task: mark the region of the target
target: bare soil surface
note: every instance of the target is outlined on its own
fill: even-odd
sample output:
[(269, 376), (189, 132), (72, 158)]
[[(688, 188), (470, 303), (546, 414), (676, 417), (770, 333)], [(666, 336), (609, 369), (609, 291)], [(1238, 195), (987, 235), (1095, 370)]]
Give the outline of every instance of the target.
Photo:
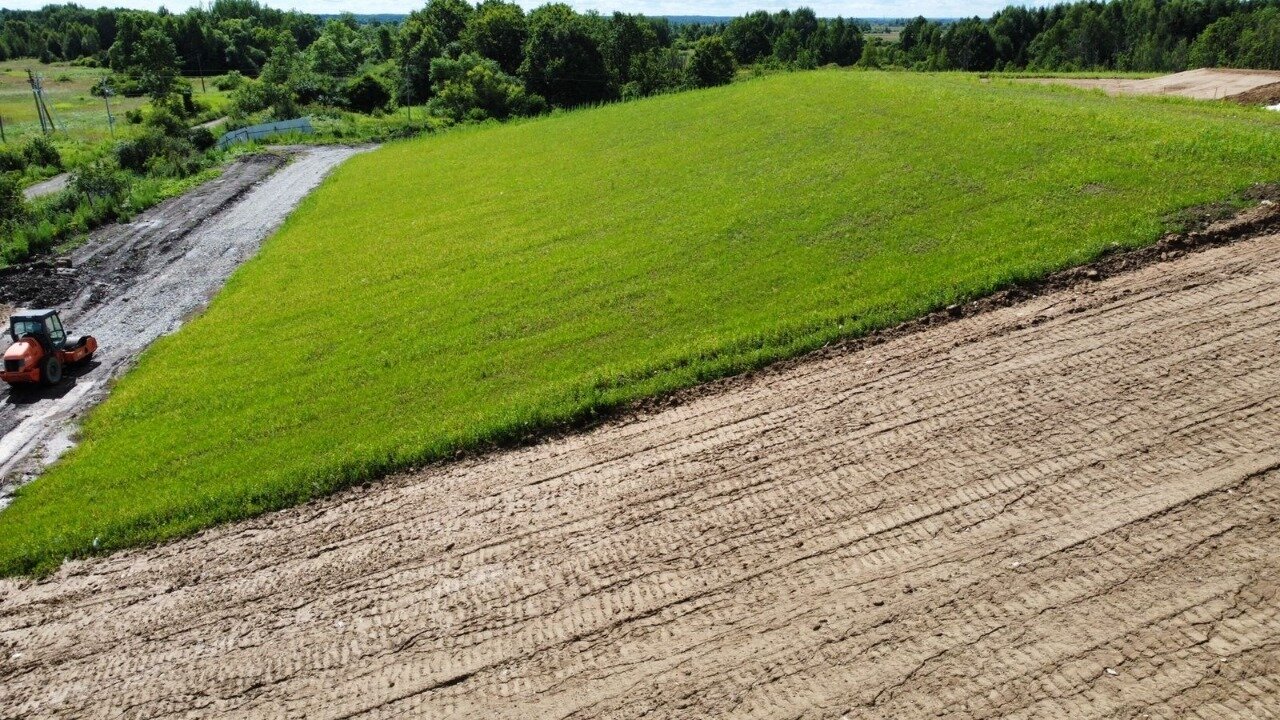
[(1233, 96), (1231, 100), (1243, 104), (1267, 106), (1271, 109), (1277, 109), (1273, 106), (1280, 101), (1280, 78), (1277, 78), (1277, 82), (1257, 87), (1249, 91)]
[[(948, 322), (867, 347), (830, 351), (692, 395), (679, 404), (531, 446), (431, 468), (159, 547), (69, 563), (47, 581), (0, 581), (0, 717), (598, 718), (602, 717), (1025, 718), (1263, 718), (1280, 711), (1280, 234), (1193, 251), (1160, 250), (1168, 259), (1109, 277), (1090, 268), (1059, 289)], [(1251, 227), (1272, 227), (1260, 208)]]
[[(1253, 93), (1266, 86), (1280, 83), (1280, 72), (1255, 70), (1215, 69), (1202, 68), (1185, 72), (1147, 79), (1110, 79), (1032, 78), (1024, 81), (1046, 84), (1063, 84), (1077, 87), (1101, 89), (1112, 95), (1174, 95), (1198, 99), (1234, 99), (1247, 93)], [(1256, 93), (1259, 98), (1270, 97), (1268, 93)], [(1260, 98), (1256, 104), (1264, 104)]]
[(93, 233), (88, 241), (65, 258), (41, 260), (0, 270), (0, 301), (15, 307), (54, 307), (63, 310), (63, 319), (71, 335), (92, 334), (101, 347), (90, 364), (68, 369), (68, 379), (54, 389), (0, 387), (0, 507), (6, 503), (13, 490), (71, 445), (75, 419), (105, 395), (110, 380), (124, 372), (152, 341), (177, 329), (190, 315), (202, 309), (240, 263), (255, 253), (263, 240), (281, 224), (289, 212), (337, 165), (359, 150), (345, 147), (295, 148), (249, 156), (231, 165), (220, 177), (184, 195), (156, 206), (127, 224), (107, 226)]

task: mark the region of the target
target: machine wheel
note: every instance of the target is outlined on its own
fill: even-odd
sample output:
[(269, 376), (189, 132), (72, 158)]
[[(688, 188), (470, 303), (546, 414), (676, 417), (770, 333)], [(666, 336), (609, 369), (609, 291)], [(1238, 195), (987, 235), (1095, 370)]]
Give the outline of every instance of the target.
[(62, 380), (63, 372), (63, 367), (61, 361), (57, 355), (51, 354), (42, 362), (41, 369), (41, 384), (48, 386), (52, 386), (57, 384)]

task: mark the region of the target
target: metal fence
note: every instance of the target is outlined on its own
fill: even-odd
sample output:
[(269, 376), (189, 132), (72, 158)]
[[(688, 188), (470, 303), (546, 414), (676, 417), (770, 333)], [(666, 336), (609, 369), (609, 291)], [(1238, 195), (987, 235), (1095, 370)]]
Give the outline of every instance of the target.
[(224, 149), (235, 143), (257, 140), (274, 135), (294, 132), (308, 134), (314, 132), (309, 116), (295, 119), (256, 125), (243, 128), (226, 133), (218, 141), (219, 148)]

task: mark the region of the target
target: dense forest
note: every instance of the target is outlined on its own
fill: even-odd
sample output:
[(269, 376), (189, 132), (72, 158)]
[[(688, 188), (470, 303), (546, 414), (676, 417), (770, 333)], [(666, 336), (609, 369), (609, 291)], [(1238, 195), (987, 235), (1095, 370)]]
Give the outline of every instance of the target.
[[(432, 0), (399, 22), (363, 22), (350, 15), (330, 19), (267, 8), (252, 0), (216, 0), (211, 6), (179, 14), (50, 6), (38, 11), (0, 11), (0, 58), (25, 57), (98, 65), (113, 70), (112, 87), (127, 94), (165, 95), (182, 88), (177, 76), (215, 77), (219, 88), (235, 91), (235, 110), (243, 116), (268, 110), (274, 116), (289, 116), (310, 105), (336, 106), (371, 113), (398, 105), (429, 105), (437, 114), (457, 120), (529, 114), (540, 110), (642, 96), (681, 88), (722, 84), (730, 81), (738, 68), (718, 32), (639, 15), (580, 13), (563, 4), (549, 4), (527, 12), (514, 2), (487, 0), (475, 6), (462, 0)], [(811, 12), (799, 12), (791, 36), (809, 37), (815, 29), (837, 29), (823, 36), (821, 61), (851, 64), (859, 56), (862, 32), (853, 22), (817, 20)]]
[(1280, 69), (1280, 2), (1269, 0), (1243, 2), (1236, 0), (1116, 0), (1112, 2), (1082, 2), (1043, 8), (1008, 7), (987, 20), (969, 19), (945, 25), (920, 18), (908, 22), (896, 44), (878, 49), (877, 63), (929, 70), (1018, 70), (1071, 71), (1076, 70), (1175, 71), (1204, 66)]

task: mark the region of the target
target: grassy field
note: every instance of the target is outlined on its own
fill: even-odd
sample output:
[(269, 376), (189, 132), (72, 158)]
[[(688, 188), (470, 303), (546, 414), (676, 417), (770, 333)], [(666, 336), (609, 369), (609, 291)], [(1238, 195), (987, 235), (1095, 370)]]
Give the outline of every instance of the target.
[[(76, 67), (68, 63), (42, 64), (32, 59), (0, 61), (0, 113), (7, 142), (14, 143), (42, 134), (26, 70), (30, 70), (43, 77), (46, 100), (50, 106), (58, 130), (52, 137), (64, 152), (74, 152), (111, 138), (111, 129), (107, 122), (106, 109), (102, 98), (91, 95), (90, 88), (108, 72), (103, 69)], [(111, 98), (112, 111), (116, 118), (116, 133), (121, 134), (131, 132), (123, 113), (144, 106), (146, 98), (128, 98), (120, 96)], [(229, 93), (216, 91), (211, 85), (207, 85), (208, 92), (201, 93), (198, 79), (193, 81), (196, 98), (215, 109), (227, 107), (229, 100)]]
[[(28, 69), (43, 77), (45, 94), (61, 137), (90, 142), (96, 142), (111, 137), (103, 99), (90, 94), (90, 89), (107, 71), (100, 69), (74, 67), (67, 63), (42, 64), (35, 60), (25, 59), (0, 62), (0, 118), (3, 118), (7, 139), (11, 142), (42, 134), (27, 74)], [(142, 106), (144, 98), (112, 97), (112, 109), (117, 118), (117, 129), (124, 125), (124, 111)]]
[(154, 346), (84, 425), (82, 443), (0, 513), (0, 572), (46, 570), (64, 558), (166, 537), (314, 497), (383, 472), (585, 418), (634, 399), (747, 369), (1094, 257), (1111, 246), (1139, 246), (1158, 238), (1177, 209), (1230, 197), (1252, 183), (1280, 179), (1280, 115), (1210, 104), (1104, 96), (1059, 88), (980, 82), (972, 76), (821, 71), (786, 75), (508, 125), (466, 129), (393, 145), (353, 160), (304, 203), (260, 254), (239, 271), (207, 312)]

